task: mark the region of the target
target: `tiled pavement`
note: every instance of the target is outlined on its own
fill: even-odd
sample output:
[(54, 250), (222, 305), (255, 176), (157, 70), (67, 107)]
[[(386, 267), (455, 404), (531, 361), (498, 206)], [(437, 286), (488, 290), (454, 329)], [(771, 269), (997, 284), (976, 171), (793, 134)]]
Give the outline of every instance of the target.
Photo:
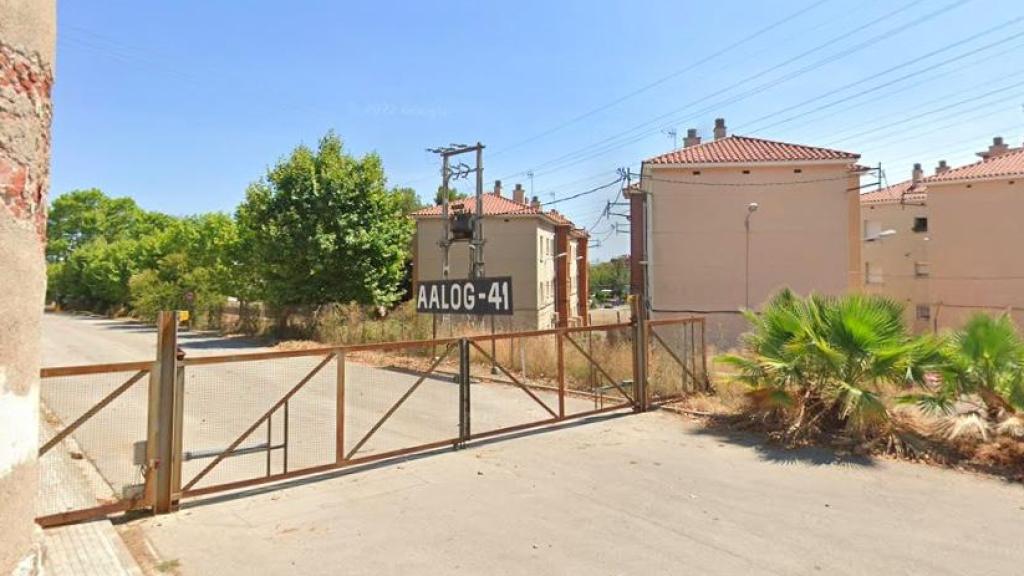
[(141, 576), (142, 572), (119, 535), (109, 520), (104, 519), (79, 524), (48, 529), (44, 531), (44, 540), (45, 550), (44, 563), (45, 573), (50, 576), (94, 576), (121, 575)]
[[(47, 529), (43, 533), (44, 552), (43, 561), (45, 573), (52, 576), (75, 575), (95, 576), (120, 575), (142, 576), (142, 571), (118, 533), (109, 520), (104, 519), (79, 524)], [(96, 505), (97, 480), (88, 478), (87, 464), (72, 459), (67, 440), (48, 452), (40, 461), (40, 513), (49, 513)], [(41, 434), (45, 439), (53, 433), (44, 421)]]

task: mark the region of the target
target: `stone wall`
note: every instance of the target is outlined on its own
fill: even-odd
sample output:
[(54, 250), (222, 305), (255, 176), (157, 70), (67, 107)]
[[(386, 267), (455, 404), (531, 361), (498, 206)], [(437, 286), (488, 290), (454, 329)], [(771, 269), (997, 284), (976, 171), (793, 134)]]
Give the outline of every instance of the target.
[(44, 255), (50, 148), (51, 102), (55, 40), (56, 7), (54, 0), (0, 0), (0, 371), (0, 529), (0, 574), (33, 572), (38, 562), (37, 529), (34, 523), (37, 478), (36, 453), (38, 446), (38, 378), (40, 347), (40, 322), (45, 294), (45, 264)]

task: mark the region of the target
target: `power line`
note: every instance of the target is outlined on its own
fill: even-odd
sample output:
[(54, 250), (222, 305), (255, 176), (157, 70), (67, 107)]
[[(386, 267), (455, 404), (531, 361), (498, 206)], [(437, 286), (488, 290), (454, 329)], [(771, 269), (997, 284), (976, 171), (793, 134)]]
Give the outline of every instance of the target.
[[(994, 27), (950, 45), (891, 68), (886, 71), (873, 74), (839, 88), (827, 92), (798, 104), (764, 116), (757, 120), (763, 120), (782, 114), (795, 108), (827, 97), (869, 80), (889, 73), (899, 68), (905, 67), (934, 55), (992, 33), (1018, 22), (1024, 18), (1018, 17), (1010, 22)], [(931, 66), (884, 83), (811, 110), (810, 113), (825, 109), (841, 103), (875, 91), (879, 89), (919, 75), (924, 72), (981, 52), (993, 48), (1010, 39), (1022, 36), (1024, 33), (1018, 33), (960, 55), (935, 64)], [(614, 143), (604, 149), (592, 154), (580, 157), (548, 171), (553, 172), (569, 167), (583, 161), (618, 149), (644, 138), (648, 134), (640, 134), (639, 136), (618, 143)], [(769, 126), (775, 126), (789, 121), (800, 116), (793, 116)], [(574, 153), (561, 156), (566, 159)], [(604, 141), (614, 140), (614, 136)], [(557, 163), (557, 159), (548, 164)]]
[[(920, 62), (927, 59), (1019, 23), (1024, 17), (1018, 17), (927, 53), (858, 80), (825, 92), (814, 97), (784, 108), (751, 121), (750, 124), (756, 124), (763, 121), (794, 110), (861, 84), (871, 79), (878, 78)], [(1008, 40), (1022, 36), (1022, 33), (1016, 33), (992, 43), (984, 45), (926, 68), (921, 69), (882, 84), (861, 91), (854, 94), (815, 108), (810, 111), (812, 113), (872, 92), (906, 79), (918, 76), (929, 70), (967, 57), (1000, 45)], [(756, 130), (765, 130), (785, 123), (801, 116), (795, 116), (782, 119), (778, 121), (761, 127)]]
[[(951, 119), (982, 110), (986, 111), (982, 114), (973, 116), (967, 119), (941, 125), (927, 124), (931, 129), (908, 136), (899, 132), (871, 140), (872, 144), (876, 146), (881, 143), (888, 145), (915, 139), (947, 128), (958, 126), (967, 122), (1007, 112), (1001, 108), (992, 109), (993, 105), (1011, 101), (1018, 102), (1024, 96), (1024, 92), (1018, 92), (1007, 97), (984, 103), (944, 117), (944, 119)], [(896, 122), (891, 125), (896, 126), (905, 122)], [(891, 140), (895, 137), (905, 136)], [(1024, 85), (1023, 81), (1020, 85)]]
[[(1011, 89), (1024, 86), (1024, 82), (1019, 82), (1008, 86), (987, 92), (977, 96), (960, 100), (956, 102), (922, 112), (918, 114), (909, 116), (901, 120), (891, 122), (842, 138), (830, 141), (830, 145), (844, 142), (861, 140), (865, 136), (915, 121), (965, 105)], [(1012, 100), (1019, 101), (1022, 95), (1021, 91), (1006, 97), (984, 102), (976, 106), (970, 107), (952, 114), (944, 115), (944, 119), (956, 118), (983, 109), (990, 109), (993, 105)], [(887, 137), (899, 136), (899, 133), (890, 133)], [(877, 143), (879, 138), (871, 138), (872, 143)], [(885, 140), (886, 136), (880, 139)]]
[(540, 133), (501, 149), (491, 154), (492, 157), (520, 147), (538, 140), (615, 106), (627, 100), (676, 78), (733, 50), (755, 39), (832, 0), (817, 0), (811, 4), (711, 54), (697, 61), (645, 85), (607, 103), (559, 124)]
[(561, 203), (592, 194), (599, 191), (607, 188), (623, 181), (622, 176), (613, 181), (594, 188), (589, 189), (585, 191), (574, 194), (570, 196), (558, 199), (547, 203), (548, 206)]
[[(922, 80), (884, 91), (871, 98), (867, 98), (847, 106), (832, 110), (820, 116), (804, 115), (804, 121), (798, 122), (794, 125), (790, 125), (790, 129), (820, 123), (823, 119), (835, 116), (880, 100), (888, 99), (892, 94), (908, 93), (909, 88), (915, 88), (935, 81), (965, 69), (974, 67), (981, 63), (991, 60), (1024, 47), (1024, 42), (1011, 45), (1004, 49), (975, 60), (968, 61), (960, 65), (933, 75)], [(917, 107), (943, 101), (952, 96), (972, 91), (975, 86), (973, 85), (967, 89), (950, 93), (938, 98), (922, 102), (914, 100), (914, 106)], [(878, 121), (885, 118), (902, 116), (904, 111), (897, 111), (886, 115), (873, 117)], [(837, 135), (859, 128), (860, 123), (847, 129), (836, 132)], [(1000, 74), (995, 80), (1005, 79), (1017, 75), (1019, 72), (1008, 75)]]
[[(754, 78), (762, 76), (765, 71), (732, 84), (712, 94), (690, 102), (685, 105), (618, 133), (603, 139), (590, 146), (575, 150), (533, 167), (535, 172), (542, 168), (558, 166), (547, 171), (553, 172), (617, 149), (643, 139), (653, 132), (648, 127), (657, 124), (653, 131), (657, 131), (669, 117), (717, 95), (742, 85)], [(863, 42), (854, 48), (837, 53), (804, 67), (795, 74), (791, 73), (783, 80), (775, 80), (764, 83), (739, 95), (705, 108), (692, 115), (685, 117), (687, 119), (724, 105), (740, 101), (762, 92), (781, 83), (792, 79), (884, 40), (906, 33), (912, 28), (940, 15), (948, 13), (950, 9), (963, 4), (970, 0), (956, 0), (956, 1), (911, 22), (890, 30), (873, 38), (871, 42)], [(847, 37), (849, 34), (844, 34), (803, 53), (800, 57), (807, 55)], [(865, 28), (891, 17), (891, 13), (884, 18), (872, 20), (860, 28)], [(771, 71), (792, 62), (798, 57), (789, 59), (767, 71)], [(593, 153), (593, 147), (608, 145), (604, 150)], [(628, 139), (615, 142), (623, 138)]]
[[(980, 140), (994, 133), (1007, 132), (1020, 129), (1024, 129), (1024, 124), (1017, 124), (994, 130), (987, 130), (986, 132), (966, 138), (960, 137), (958, 134), (956, 141), (958, 143), (968, 140)], [(979, 146), (975, 145), (968, 148), (964, 148), (953, 151), (947, 150), (941, 153), (936, 154), (936, 157), (944, 157), (947, 159), (971, 152), (976, 152)], [(923, 154), (917, 153), (897, 157), (893, 159), (889, 159), (889, 164), (897, 164), (908, 159), (920, 157)], [(934, 145), (930, 145), (930, 150), (934, 150)]]

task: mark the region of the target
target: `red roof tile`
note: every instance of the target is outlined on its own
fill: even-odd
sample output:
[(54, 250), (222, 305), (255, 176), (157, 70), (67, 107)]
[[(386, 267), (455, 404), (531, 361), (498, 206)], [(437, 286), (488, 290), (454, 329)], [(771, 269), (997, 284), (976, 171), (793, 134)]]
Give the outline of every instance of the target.
[(1000, 155), (925, 178), (923, 182), (929, 182), (936, 183), (961, 180), (972, 180), (1019, 176), (1024, 176), (1024, 148), (1017, 148)]
[[(535, 215), (545, 217), (557, 224), (575, 226), (570, 220), (560, 213), (554, 210), (546, 210), (535, 208), (525, 203), (520, 203), (500, 195), (489, 192), (482, 195), (483, 210), (484, 216), (519, 215)], [(469, 213), (476, 213), (476, 202), (474, 196), (448, 204), (450, 210), (455, 210), (457, 205), (462, 204), (461, 209)], [(440, 216), (442, 212), (442, 205), (433, 205), (411, 213), (412, 217), (423, 217)]]
[(927, 187), (919, 182), (915, 187), (910, 179), (905, 181), (895, 184), (882, 189), (860, 194), (860, 200), (861, 204), (882, 204), (906, 202), (922, 202), (926, 200), (927, 196)]
[(778, 162), (844, 160), (852, 162), (861, 156), (857, 154), (824, 148), (800, 145), (743, 136), (734, 135), (666, 153), (647, 160), (648, 163), (657, 164), (753, 163), (766, 162)]

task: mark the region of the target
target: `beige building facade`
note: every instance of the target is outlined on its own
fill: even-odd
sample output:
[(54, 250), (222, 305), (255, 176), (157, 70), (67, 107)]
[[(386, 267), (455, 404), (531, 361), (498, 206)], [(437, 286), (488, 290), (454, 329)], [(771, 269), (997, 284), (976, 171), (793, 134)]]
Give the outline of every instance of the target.
[[(905, 209), (890, 202), (888, 210), (894, 215), (891, 225), (896, 232), (875, 246), (865, 249), (865, 267), (882, 267), (882, 283), (865, 283), (865, 289), (888, 295), (905, 302), (913, 302), (913, 325), (916, 330), (958, 328), (971, 315), (980, 312), (996, 313), (1009, 312), (1020, 327), (1024, 325), (1024, 231), (1020, 218), (1024, 211), (1024, 147), (1011, 147), (998, 136), (985, 151), (979, 153), (980, 161), (953, 169), (941, 162), (932, 175), (920, 178), (917, 193)], [(912, 233), (899, 241), (899, 236), (908, 226), (920, 228), (923, 218), (926, 223), (926, 232), (917, 237)], [(920, 259), (927, 263), (923, 275), (908, 266)], [(916, 274), (912, 289), (897, 278)], [(861, 204), (867, 207), (872, 195), (865, 194)], [(896, 268), (893, 274), (883, 270), (888, 265)], [(864, 210), (866, 222), (872, 211)]]
[(688, 134), (684, 148), (644, 161), (639, 187), (627, 192), (631, 199), (633, 251), (642, 250), (643, 258), (634, 258), (633, 276), (642, 275), (647, 284), (650, 313), (655, 317), (692, 313), (707, 315), (709, 341), (727, 347), (735, 344), (747, 323), (738, 312), (744, 308), (756, 308), (785, 286), (799, 293), (839, 294), (860, 285), (860, 219), (858, 154), (727, 134), (724, 120), (717, 119), (714, 140), (702, 144), (694, 129)]
[(922, 182), (923, 172), (919, 165), (915, 165), (911, 178), (906, 181), (861, 195), (863, 282), (866, 293), (887, 295), (905, 306), (904, 316), (906, 326), (917, 333), (932, 329), (932, 311), (930, 303), (929, 219), (927, 201), (927, 186)]
[[(586, 323), (588, 296), (587, 265), (587, 244), (590, 236), (556, 211), (542, 209), (536, 198), (527, 204), (524, 190), (517, 184), (512, 198), (504, 197), (498, 181), (493, 191), (483, 194), (484, 267), (486, 276), (511, 276), (514, 310), (513, 317), (499, 317), (497, 322), (502, 329), (527, 330), (544, 329), (562, 325), (574, 326)], [(440, 206), (431, 206), (412, 214), (416, 222), (413, 270), (414, 287), (420, 281), (440, 280), (443, 276), (443, 250), (440, 243), (445, 234)], [(449, 278), (469, 278), (471, 269), (469, 243), (456, 241), (449, 248)], [(475, 209), (475, 199), (450, 203), (450, 211), (472, 213)]]

